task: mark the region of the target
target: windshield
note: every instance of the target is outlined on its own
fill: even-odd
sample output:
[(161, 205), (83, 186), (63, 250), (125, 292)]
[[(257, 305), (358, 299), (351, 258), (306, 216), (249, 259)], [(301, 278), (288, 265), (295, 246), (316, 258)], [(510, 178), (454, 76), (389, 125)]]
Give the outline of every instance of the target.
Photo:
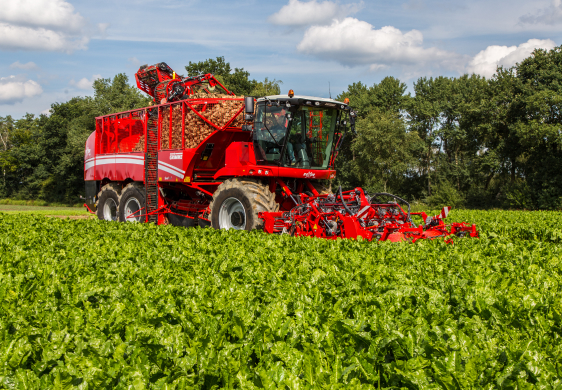
[(254, 139), (256, 146), (256, 156), (259, 161), (275, 162), (280, 160), (281, 154), (285, 141), (287, 130), (288, 120), (290, 115), (288, 110), (284, 107), (277, 107), (275, 106), (267, 107), (261, 104), (258, 108), (255, 124)]
[(258, 160), (269, 162), (281, 162), (282, 166), (312, 169), (326, 169), (329, 165), (337, 120), (338, 113), (336, 109), (319, 108), (303, 106), (291, 112), (283, 107), (259, 105), (255, 125), (254, 140), (256, 144), (256, 156)]

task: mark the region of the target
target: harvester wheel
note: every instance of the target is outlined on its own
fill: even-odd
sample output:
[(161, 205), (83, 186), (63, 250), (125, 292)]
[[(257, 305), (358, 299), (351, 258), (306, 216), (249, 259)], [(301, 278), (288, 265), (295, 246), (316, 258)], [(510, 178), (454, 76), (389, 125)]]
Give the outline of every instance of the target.
[(269, 186), (258, 181), (247, 179), (229, 179), (219, 185), (213, 196), (210, 206), (211, 212), (211, 226), (216, 229), (228, 229), (245, 230), (262, 229), (264, 222), (258, 216), (258, 212), (263, 212), (278, 211), (279, 206), (275, 201), (275, 194), (269, 190)]
[(119, 215), (119, 222), (140, 222), (144, 221), (146, 212), (145, 209), (145, 205), (144, 186), (139, 183), (132, 182), (123, 188), (120, 199), (118, 215)]
[(102, 187), (98, 194), (97, 211), (97, 215), (100, 220), (114, 221), (118, 220), (121, 189), (117, 183), (108, 183)]

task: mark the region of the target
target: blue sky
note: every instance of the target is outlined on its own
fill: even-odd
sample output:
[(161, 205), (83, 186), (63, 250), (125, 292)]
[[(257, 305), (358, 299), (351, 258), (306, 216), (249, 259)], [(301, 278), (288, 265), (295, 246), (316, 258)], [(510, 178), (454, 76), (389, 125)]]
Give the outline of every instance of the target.
[(389, 75), (397, 77), (411, 86), (418, 77), (475, 73), (490, 77), (498, 65), (510, 66), (523, 59), (536, 47), (549, 49), (562, 43), (562, 0), (528, 1), (445, 1), (423, 0), (386, 1), (306, 0), (263, 1), (142, 0), (132, 1), (2, 0), (0, 19), (0, 116), (11, 115), (17, 119), (28, 112), (36, 115), (47, 111), (52, 103), (65, 101), (75, 96), (93, 95), (92, 82), (96, 77), (110, 78), (123, 71), (132, 82), (139, 65), (165, 61), (181, 75), (187, 63), (223, 56), (234, 66), (249, 70), (252, 78), (262, 80), (266, 77), (282, 80), (282, 92), (293, 89), (299, 94), (328, 97), (328, 82), (334, 97), (356, 80), (370, 85)]

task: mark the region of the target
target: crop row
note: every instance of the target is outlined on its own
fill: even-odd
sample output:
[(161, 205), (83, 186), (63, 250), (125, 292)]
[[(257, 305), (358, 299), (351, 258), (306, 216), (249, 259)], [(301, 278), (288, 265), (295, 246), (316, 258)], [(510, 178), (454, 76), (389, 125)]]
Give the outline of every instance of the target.
[(333, 241), (273, 236), (255, 232), (232, 232), (147, 225), (51, 219), (41, 217), (0, 215), (0, 388), (132, 388), (136, 389), (239, 388), (408, 388), (412, 389), (463, 388), (558, 388), (562, 385), (561, 294), (561, 247), (552, 243), (507, 237), (457, 240), (454, 246), (435, 240), (412, 244), (374, 243), (350, 240)]
[[(503, 240), (520, 240), (539, 241), (557, 243), (562, 243), (562, 213), (555, 211), (528, 211), (482, 210), (455, 210), (453, 209), (445, 222), (460, 222), (475, 223), (482, 237), (499, 238)], [(439, 212), (434, 210), (434, 214)]]

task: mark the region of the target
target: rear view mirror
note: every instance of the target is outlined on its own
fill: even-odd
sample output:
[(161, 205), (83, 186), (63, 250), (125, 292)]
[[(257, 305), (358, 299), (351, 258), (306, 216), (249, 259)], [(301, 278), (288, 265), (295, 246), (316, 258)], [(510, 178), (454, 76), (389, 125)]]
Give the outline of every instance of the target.
[(245, 104), (245, 113), (248, 114), (253, 114), (254, 112), (254, 98), (251, 96), (245, 96), (244, 100)]
[(352, 132), (356, 135), (357, 134), (355, 128), (356, 118), (357, 114), (355, 111), (351, 110), (349, 116), (350, 114), (349, 120), (350, 118), (350, 128)]
[(357, 114), (355, 111), (351, 110), (349, 114), (350, 123), (352, 126), (355, 125), (356, 118)]

